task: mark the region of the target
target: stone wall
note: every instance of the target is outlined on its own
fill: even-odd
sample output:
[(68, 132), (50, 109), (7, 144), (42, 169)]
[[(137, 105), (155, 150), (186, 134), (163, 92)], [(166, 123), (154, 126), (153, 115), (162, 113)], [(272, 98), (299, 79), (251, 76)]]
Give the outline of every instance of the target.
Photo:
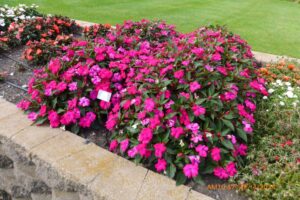
[(0, 195), (2, 192), (2, 199), (27, 200), (120, 200), (194, 200), (198, 199), (209, 200), (211, 198), (192, 190), (186, 186), (176, 186), (174, 181), (166, 177), (153, 172), (106, 150), (91, 143), (86, 144), (84, 139), (69, 132), (58, 129), (52, 129), (46, 126), (32, 126), (31, 122), (12, 104), (0, 99)]

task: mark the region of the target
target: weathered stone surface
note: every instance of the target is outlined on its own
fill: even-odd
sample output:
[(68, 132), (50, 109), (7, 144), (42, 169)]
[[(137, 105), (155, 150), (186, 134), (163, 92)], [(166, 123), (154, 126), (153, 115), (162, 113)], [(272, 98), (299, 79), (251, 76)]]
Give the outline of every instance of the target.
[[(9, 115), (4, 118), (0, 119), (0, 137), (3, 136), (1, 137), (9, 138), (32, 124), (32, 122), (25, 118), (27, 117), (20, 111), (17, 111), (13, 114)], [(2, 113), (2, 110), (1, 111)]]
[(78, 193), (65, 192), (61, 191), (53, 190), (52, 195), (52, 200), (80, 200), (79, 195)]
[(5, 191), (10, 194), (12, 193), (12, 188), (15, 183), (15, 180), (14, 173), (13, 169), (0, 169), (0, 189)]
[(1, 119), (10, 115), (14, 113), (18, 112), (18, 110), (15, 105), (4, 100), (0, 98), (1, 99), (0, 102), (0, 119)]
[(148, 170), (140, 166), (137, 166), (133, 163), (120, 157), (119, 157), (112, 162), (113, 163), (108, 163), (108, 165), (99, 170), (97, 176), (94, 181), (90, 184), (89, 188), (96, 193), (97, 199), (103, 199), (120, 200), (118, 199), (126, 200), (130, 200), (135, 199), (141, 186), (146, 175)]
[(12, 137), (11, 140), (15, 143), (16, 143), (25, 149), (25, 150), (29, 150), (58, 135), (59, 133), (60, 135), (63, 131), (59, 129), (52, 129), (48, 127), (42, 126), (39, 127), (35, 126), (31, 126), (21, 131), (17, 134)]
[(6, 156), (2, 154), (0, 154), (0, 168), (7, 168), (5, 169), (13, 168), (13, 161), (11, 159)]
[(31, 152), (34, 156), (38, 156), (41, 159), (50, 163), (53, 163), (67, 156), (75, 153), (84, 149), (85, 148), (86, 148), (91, 144), (86, 144), (84, 143), (84, 139), (69, 132), (66, 131), (61, 133), (57, 136), (41, 144), (31, 150)]
[(214, 200), (214, 199), (207, 196), (198, 192), (196, 192), (193, 190), (192, 189), (189, 193), (187, 200)]
[(86, 184), (93, 180), (98, 174), (99, 172), (104, 171), (108, 173), (113, 173), (112, 168), (114, 160), (117, 158), (114, 154), (98, 147), (97, 145), (91, 144), (85, 149), (68, 157), (64, 158), (53, 164), (58, 170), (63, 172), (66, 176), (66, 177), (83, 184)]
[(175, 181), (172, 180), (166, 177), (153, 172), (149, 170), (141, 189), (138, 195), (137, 200), (184, 200), (188, 197), (189, 188), (185, 186), (176, 186)]
[(31, 193), (31, 199), (34, 200), (52, 200), (52, 194), (41, 194)]

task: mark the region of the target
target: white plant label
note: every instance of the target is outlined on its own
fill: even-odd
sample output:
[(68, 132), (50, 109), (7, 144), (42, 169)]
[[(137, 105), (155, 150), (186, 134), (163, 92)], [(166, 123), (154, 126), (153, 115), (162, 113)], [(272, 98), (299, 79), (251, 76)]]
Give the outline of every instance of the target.
[(102, 90), (99, 90), (98, 92), (97, 99), (102, 100), (106, 102), (109, 102), (111, 97), (112, 93)]

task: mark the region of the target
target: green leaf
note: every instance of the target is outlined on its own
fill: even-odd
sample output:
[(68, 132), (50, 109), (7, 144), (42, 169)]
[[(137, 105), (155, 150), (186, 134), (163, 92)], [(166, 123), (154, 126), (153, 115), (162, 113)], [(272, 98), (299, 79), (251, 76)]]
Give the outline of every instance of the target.
[(205, 183), (202, 178), (201, 175), (199, 175), (195, 178), (193, 178), (194, 181), (199, 184), (203, 186), (205, 185)]
[(235, 128), (234, 127), (231, 121), (223, 119), (222, 118), (223, 123), (232, 130), (234, 131)]
[(126, 128), (129, 132), (134, 134), (139, 132), (139, 130), (132, 127), (126, 127)]
[(238, 136), (240, 136), (246, 143), (247, 141), (247, 136), (246, 132), (239, 128), (237, 130)]
[(55, 108), (57, 103), (57, 97), (53, 99), (52, 102), (52, 108)]
[(35, 121), (35, 124), (38, 125), (42, 125), (47, 119), (47, 117), (43, 117), (45, 118), (40, 118)]
[(185, 183), (187, 178), (186, 177), (182, 172), (178, 172), (180, 173), (177, 173), (176, 178), (176, 186), (177, 186), (181, 185)]
[(204, 174), (211, 174), (213, 172), (214, 168), (215, 167), (211, 164), (207, 164), (207, 165), (203, 171), (201, 172)]
[(224, 140), (221, 142), (226, 148), (231, 149), (233, 150), (234, 148), (232, 143), (228, 140)]
[(76, 124), (74, 124), (71, 128), (71, 132), (76, 133), (74, 134), (78, 134), (80, 130), (80, 127)]
[(168, 119), (171, 119), (173, 117), (178, 113), (175, 112), (173, 113), (171, 113), (165, 116), (167, 117), (164, 118)]
[(174, 164), (172, 164), (168, 166), (167, 171), (167, 176), (171, 178), (173, 178), (175, 176), (176, 172), (176, 168)]

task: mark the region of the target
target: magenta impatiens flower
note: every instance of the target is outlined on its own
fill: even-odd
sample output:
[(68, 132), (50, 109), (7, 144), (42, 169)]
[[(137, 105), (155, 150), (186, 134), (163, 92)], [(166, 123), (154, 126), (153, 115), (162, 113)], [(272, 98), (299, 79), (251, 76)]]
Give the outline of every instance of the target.
[(184, 134), (184, 129), (181, 127), (175, 127), (177, 128), (174, 127), (172, 128), (171, 129), (171, 136), (177, 139), (182, 135)]
[(152, 139), (153, 135), (152, 130), (149, 128), (143, 128), (138, 137), (138, 141), (144, 144), (148, 144)]
[(190, 90), (192, 93), (201, 88), (201, 86), (197, 81), (193, 81), (195, 82), (190, 83)]
[(155, 105), (155, 101), (151, 98), (147, 98), (145, 101), (145, 106), (144, 107), (147, 112), (150, 112), (154, 109)]
[(77, 90), (77, 82), (73, 82), (68, 85), (70, 91), (74, 91)]
[(156, 171), (159, 172), (164, 171), (166, 169), (167, 163), (164, 159), (158, 159), (157, 163), (155, 165)]
[(219, 178), (222, 179), (226, 179), (230, 176), (227, 174), (227, 172), (224, 168), (220, 167), (216, 167), (214, 170), (214, 175)]
[(164, 143), (158, 143), (153, 146), (155, 150), (155, 155), (157, 158), (161, 158), (166, 150), (166, 147)]
[(90, 104), (90, 100), (88, 98), (84, 97), (83, 97), (79, 99), (79, 105), (82, 107), (88, 107)]
[(226, 167), (227, 174), (231, 177), (233, 177), (237, 172), (236, 167), (234, 162), (230, 162)]
[(211, 151), (211, 156), (214, 161), (220, 161), (221, 159), (221, 152), (220, 148), (216, 147), (214, 147)]
[(127, 149), (129, 145), (129, 139), (126, 139), (120, 142), (120, 148), (122, 152), (125, 152)]
[(196, 147), (196, 152), (198, 152), (199, 156), (202, 157), (207, 157), (207, 155), (208, 147), (204, 145), (201, 145), (201, 144)]
[(30, 112), (28, 115), (28, 119), (30, 119), (32, 121), (36, 121), (36, 120), (38, 116), (38, 114), (34, 112)]
[(198, 164), (196, 163), (192, 163), (194, 164), (186, 164), (183, 169), (184, 175), (188, 178), (193, 178), (198, 176)]
[(60, 71), (61, 65), (60, 61), (57, 57), (56, 59), (51, 59), (49, 65), (49, 70), (54, 74), (58, 73), (59, 69)]
[(182, 79), (184, 75), (184, 70), (179, 70), (175, 72), (174, 73), (174, 77), (177, 79)]
[(206, 111), (207, 110), (203, 107), (198, 105), (194, 105), (192, 108), (193, 111), (195, 116), (197, 116), (204, 115)]
[(52, 110), (48, 112), (48, 119), (50, 123), (50, 126), (53, 128), (55, 128), (59, 126), (60, 124), (60, 120), (59, 115), (54, 111)]
[(109, 149), (111, 151), (115, 151), (117, 149), (118, 145), (118, 141), (116, 140), (112, 140), (110, 144)]

